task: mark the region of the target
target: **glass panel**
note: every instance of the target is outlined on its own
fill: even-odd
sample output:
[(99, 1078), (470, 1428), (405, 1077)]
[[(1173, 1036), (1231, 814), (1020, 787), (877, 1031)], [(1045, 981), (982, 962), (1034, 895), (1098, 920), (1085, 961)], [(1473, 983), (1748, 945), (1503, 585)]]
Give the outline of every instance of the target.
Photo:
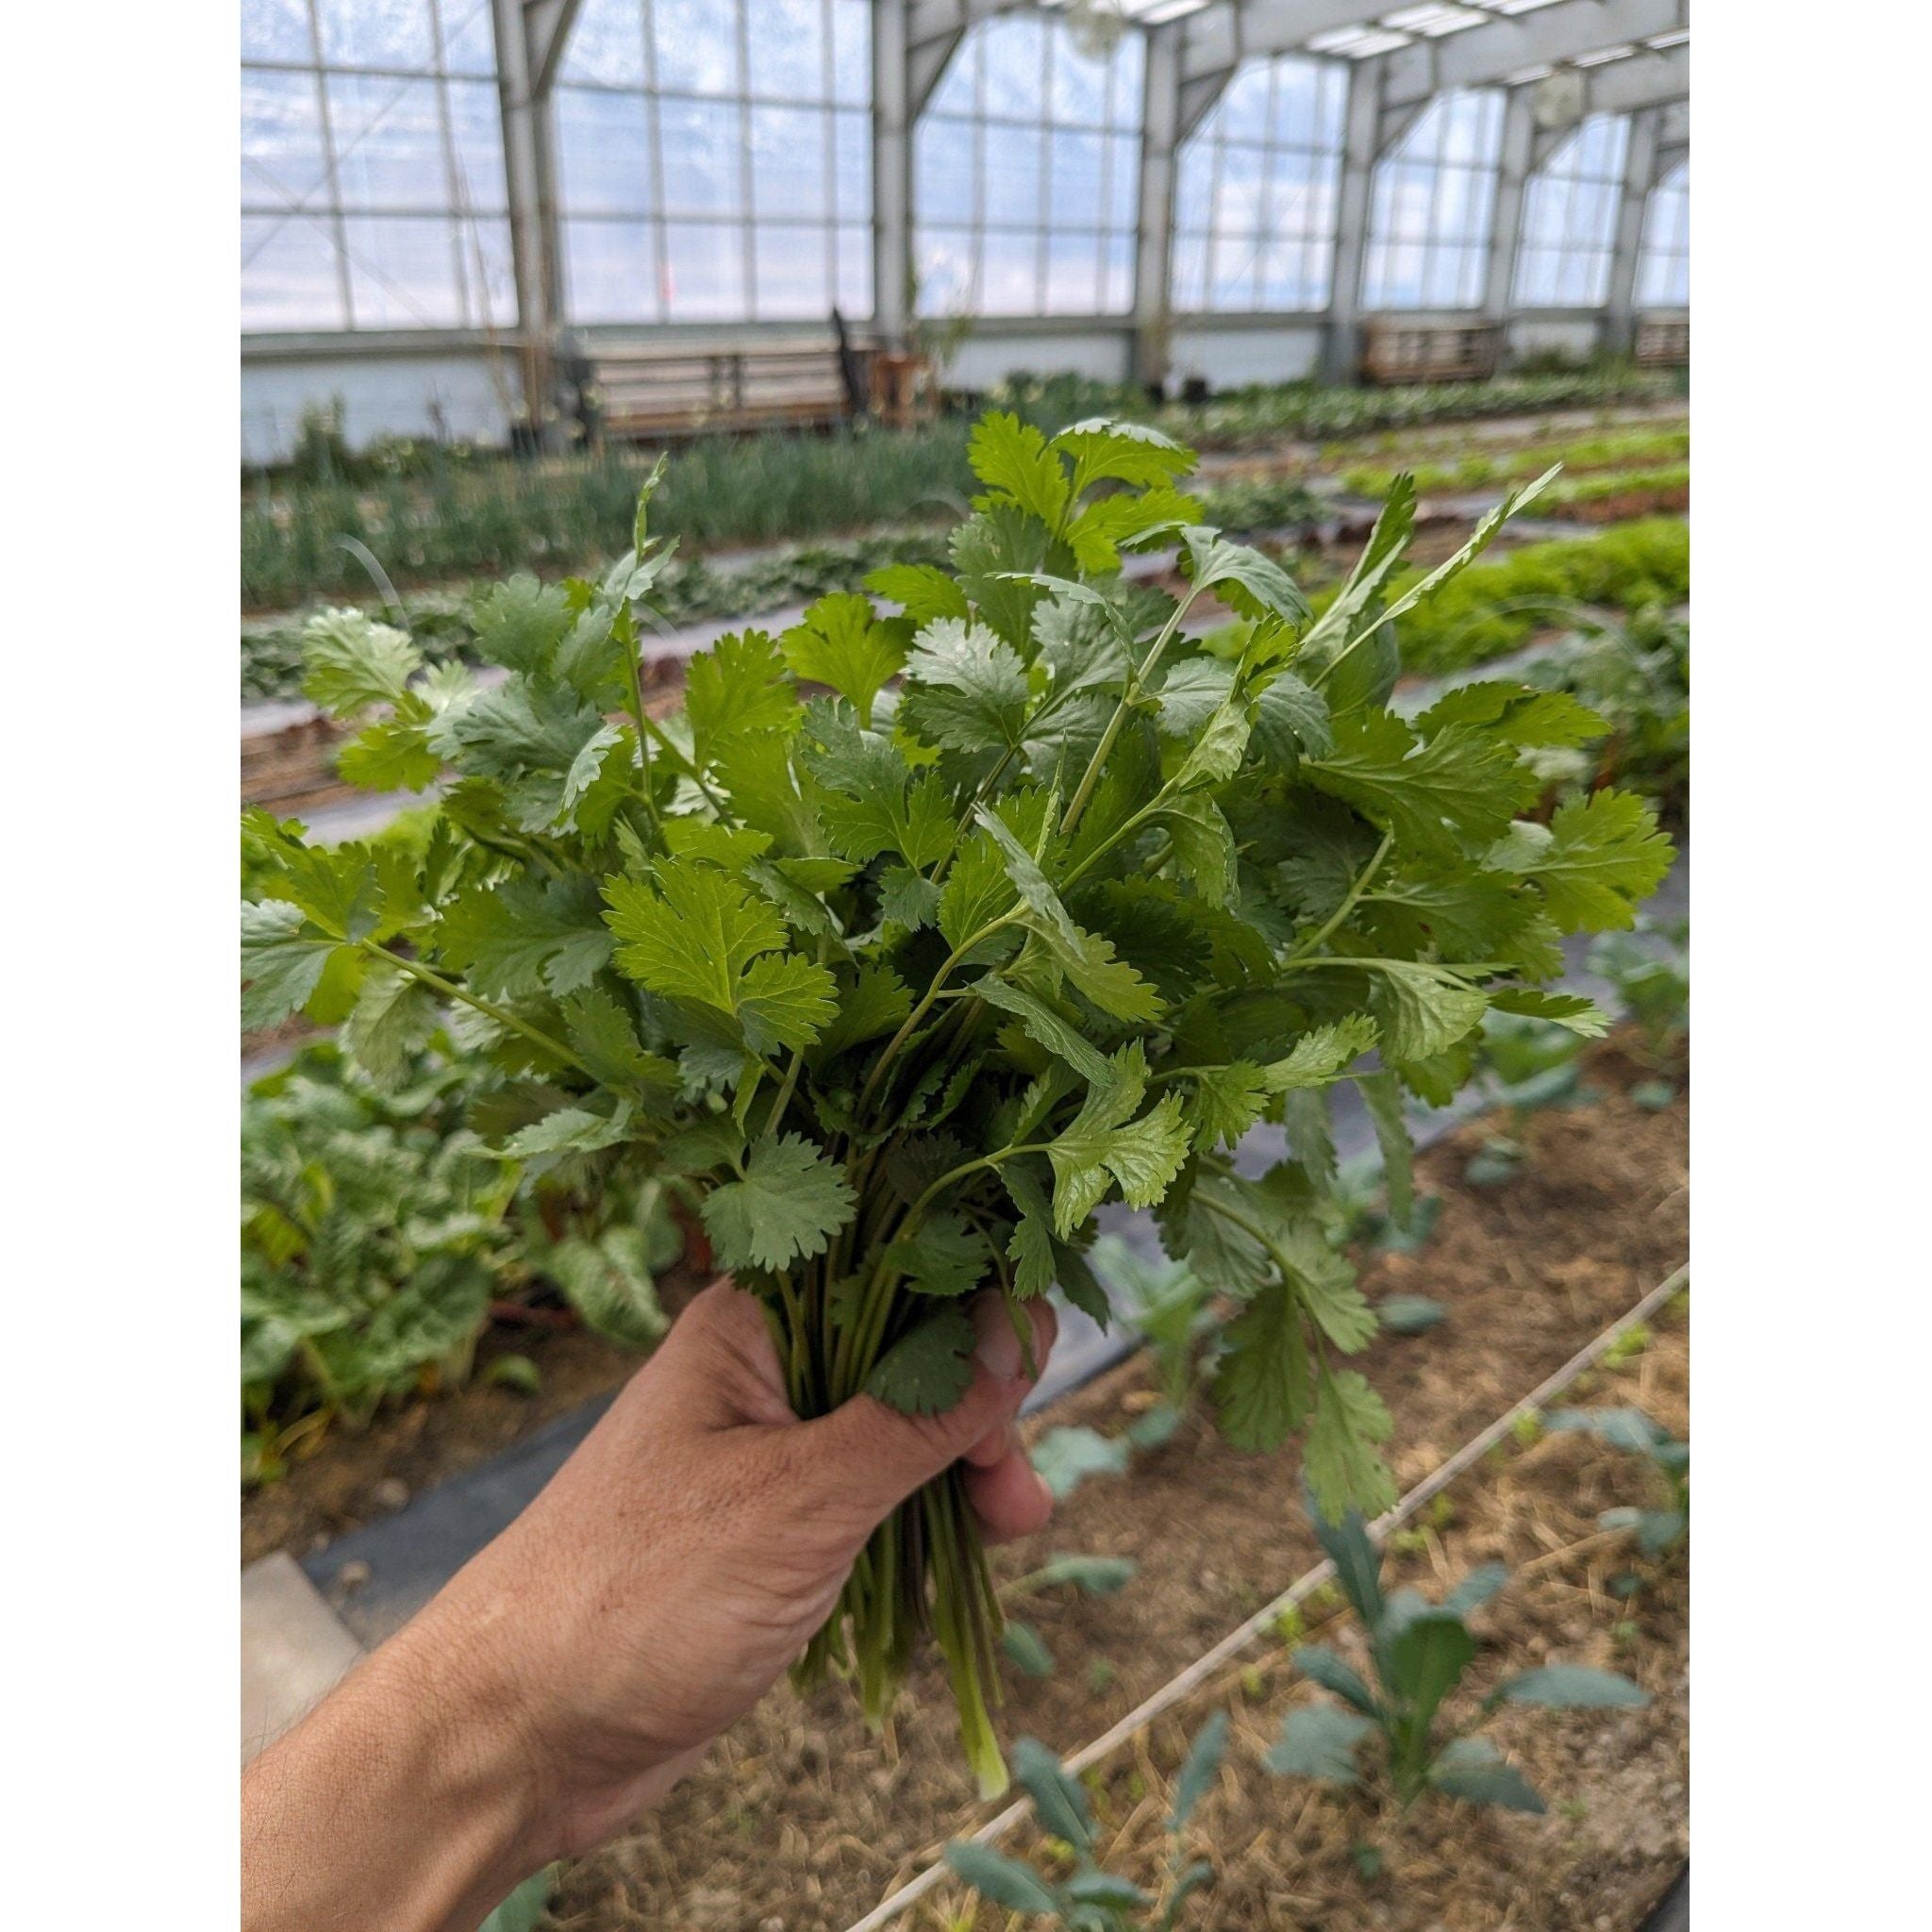
[(1184, 146), (1176, 160), (1174, 222), (1179, 229), (1205, 230), (1211, 220), (1211, 199), (1215, 157), (1214, 145), (1207, 142), (1196, 142)]
[(689, 214), (734, 214), (741, 211), (740, 109), (736, 104), (665, 99), (659, 104), (661, 150), (664, 171), (664, 203), (667, 212)]
[[(657, 62), (657, 84), (661, 90), (709, 95), (731, 94), (739, 90), (738, 8), (721, 8), (715, 0), (650, 0)], [(666, 173), (671, 174), (671, 159), (667, 149)]]
[(458, 219), (458, 235), (468, 284), (470, 311), (464, 320), (474, 325), (515, 326), (517, 311), (513, 259), (508, 217), (491, 215)]
[(641, 96), (558, 86), (554, 101), (562, 206), (572, 214), (648, 214), (655, 207), (646, 104)]
[(495, 51), (490, 0), (439, 0), (445, 70), (453, 75), (495, 76)]
[(1208, 306), (1206, 299), (1206, 237), (1196, 234), (1176, 235), (1174, 246), (1172, 302), (1176, 310), (1185, 313), (1199, 312)]
[[(378, 209), (446, 209), (450, 196), (438, 85), (433, 81), (349, 75), (330, 75), (326, 82), (340, 190), (344, 208)], [(409, 275), (418, 275), (419, 243), (398, 242), (394, 245), (405, 250)]]
[(1072, 128), (1056, 128), (1051, 132), (1049, 210), (1055, 225), (1098, 229), (1102, 222), (1102, 137), (1096, 133)]
[(1138, 31), (1123, 32), (1114, 48), (1110, 62), (1110, 124), (1117, 127), (1131, 127), (1138, 131), (1142, 124), (1144, 109), (1144, 36)]
[[(844, 104), (869, 106), (872, 98), (871, 63), (871, 0), (832, 0), (831, 14), (834, 86), (835, 98)], [(866, 308), (871, 307), (869, 293)]]
[(983, 33), (965, 36), (957, 46), (928, 101), (925, 115), (945, 114), (973, 115), (978, 111), (978, 93), (984, 52)]
[(1221, 236), (1214, 239), (1209, 257), (1210, 306), (1216, 308), (1249, 309), (1255, 306), (1258, 245), (1252, 238)]
[(242, 218), (241, 326), (243, 330), (338, 329), (346, 325), (340, 293), (332, 232), (327, 224), (300, 216)]
[(1324, 63), (1286, 58), (1275, 63), (1275, 100), (1273, 137), (1279, 144), (1311, 148), (1328, 143), (1328, 132), (1323, 123)]
[(1223, 138), (1263, 143), (1269, 139), (1269, 117), (1272, 85), (1270, 63), (1260, 61), (1244, 64), (1228, 84), (1217, 105), (1218, 129)]
[(653, 227), (644, 222), (565, 221), (562, 225), (569, 316), (577, 324), (658, 321), (656, 291), (657, 269)]
[(1106, 54), (1084, 51), (1075, 34), (1058, 25), (1052, 36), (1051, 58), (1052, 72), (1051, 118), (1068, 125), (1098, 127), (1107, 121), (1108, 63)]
[(1220, 177), (1214, 209), (1214, 227), (1222, 234), (1257, 235), (1260, 225), (1265, 156), (1260, 148), (1230, 143), (1224, 147)]
[(831, 305), (828, 230), (821, 226), (782, 226), (764, 225), (754, 229), (754, 271), (757, 284), (756, 313), (760, 319), (826, 319)]
[(826, 97), (824, 25), (822, 0), (749, 0), (751, 10), (747, 23), (748, 90), (753, 95), (783, 100), (821, 100)]
[(988, 129), (985, 155), (985, 221), (994, 225), (1035, 225), (1041, 218), (1041, 162), (1045, 130), (1040, 128), (1013, 128), (993, 126)]
[(755, 106), (749, 108), (754, 211), (760, 216), (781, 215), (823, 218), (828, 215), (827, 192), (826, 114), (821, 108)]
[(508, 197), (498, 92), (493, 82), (451, 80), (446, 87), (458, 184), (469, 208), (500, 210), (508, 207)]
[(841, 112), (834, 114), (836, 193), (837, 211), (842, 219), (869, 221), (872, 211), (872, 160), (870, 117), (865, 112)]
[(1037, 17), (1010, 15), (987, 22), (978, 31), (985, 66), (985, 92), (983, 111), (991, 117), (1012, 120), (1039, 120), (1043, 110), (1043, 79), (1046, 58), (1046, 24)]
[(1138, 134), (1109, 136), (1111, 166), (1108, 187), (1108, 224), (1114, 227), (1133, 231), (1138, 227), (1140, 140)]
[(983, 239), (978, 293), (978, 312), (989, 314), (1039, 314), (1038, 231), (1008, 232), (989, 230)]
[(838, 269), (837, 300), (841, 312), (848, 319), (869, 318), (874, 309), (872, 236), (869, 227), (846, 225), (838, 230)]
[(973, 305), (976, 262), (974, 232), (970, 228), (920, 228), (915, 237), (918, 313), (927, 316), (950, 316), (967, 312)]
[(458, 326), (463, 320), (463, 306), (457, 279), (457, 258), (451, 224), (447, 218), (395, 217), (351, 215), (344, 221), (354, 327), (409, 329)]
[(1116, 233), (1106, 237), (1100, 312), (1110, 314), (1124, 314), (1133, 308), (1135, 270), (1135, 243), (1132, 234)]
[(747, 314), (743, 278), (742, 230), (735, 225), (667, 224), (667, 317), (674, 321), (742, 320)]
[(317, 82), (311, 75), (243, 71), (242, 75), (241, 187), (243, 206), (276, 208), (325, 197), (326, 169), (323, 151)]
[(926, 115), (917, 125), (914, 148), (914, 201), (922, 219), (942, 224), (971, 223), (974, 213), (974, 181), (975, 128), (972, 123)]
[(1094, 314), (1099, 309), (1099, 246), (1097, 233), (1059, 233), (1048, 237), (1042, 310), (1050, 314)]
[(325, 61), (332, 65), (397, 68), (419, 72), (432, 70), (435, 58), (428, 0), (323, 0), (317, 8)]
[(1262, 253), (1258, 303), (1263, 309), (1291, 311), (1317, 307), (1317, 297), (1305, 274), (1303, 246), (1297, 242), (1269, 243)]
[(645, 79), (643, 20), (641, 0), (583, 0), (559, 68), (559, 77), (565, 80), (591, 80), (615, 85), (643, 86)]
[(315, 58), (307, 0), (241, 0), (241, 51), (243, 61), (253, 58), (310, 62)]

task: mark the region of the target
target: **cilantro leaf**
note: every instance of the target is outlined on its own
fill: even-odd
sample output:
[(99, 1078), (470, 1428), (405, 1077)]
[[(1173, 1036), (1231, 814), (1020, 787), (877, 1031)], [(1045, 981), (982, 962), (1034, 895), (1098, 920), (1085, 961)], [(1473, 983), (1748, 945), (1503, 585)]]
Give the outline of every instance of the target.
[(854, 704), (861, 729), (871, 728), (874, 703), (880, 690), (906, 665), (906, 652), (889, 626), (878, 621), (868, 598), (851, 593), (837, 593), (822, 598), (808, 608), (799, 625), (785, 632), (779, 640), (785, 661), (795, 677), (826, 684)]
[(475, 991), (497, 1000), (533, 997), (545, 992), (559, 996), (585, 987), (610, 959), (615, 941), (602, 918), (595, 883), (580, 876), (543, 881), (514, 877), (497, 887), (467, 889), (445, 908), (435, 934), (440, 959), (462, 972)]
[(824, 1251), (829, 1240), (849, 1219), (856, 1198), (841, 1170), (802, 1135), (787, 1134), (754, 1144), (741, 1176), (709, 1191), (701, 1211), (720, 1265), (727, 1269), (752, 1267), (777, 1270)]
[(401, 703), (410, 680), (423, 665), (420, 652), (406, 633), (376, 622), (360, 610), (335, 608), (316, 614), (304, 627), (303, 643), (306, 669), (302, 688), (305, 696), (334, 717), (348, 718), (375, 705)]
[(1058, 527), (1069, 500), (1068, 475), (1058, 458), (1049, 451), (1042, 433), (1010, 414), (992, 412), (983, 417), (974, 429), (969, 444), (969, 460), (975, 475), (991, 489), (1012, 498), (1019, 507), (1052, 528)]
[(929, 743), (964, 752), (1016, 750), (1022, 741), (1030, 697), (1024, 666), (1014, 649), (991, 630), (953, 619), (939, 619), (919, 633), (907, 664), (902, 711), (908, 725)]
[(893, 1344), (880, 1357), (864, 1385), (869, 1394), (904, 1414), (933, 1415), (950, 1408), (963, 1396), (974, 1380), (976, 1336), (971, 1319), (957, 1305), (940, 1307)]
[(1357, 1371), (1320, 1372), (1313, 1416), (1305, 1448), (1304, 1468), (1318, 1508), (1328, 1521), (1337, 1523), (1351, 1507), (1372, 1519), (1394, 1506), (1397, 1494), (1393, 1478), (1376, 1448), (1392, 1434), (1392, 1421), (1385, 1405)]

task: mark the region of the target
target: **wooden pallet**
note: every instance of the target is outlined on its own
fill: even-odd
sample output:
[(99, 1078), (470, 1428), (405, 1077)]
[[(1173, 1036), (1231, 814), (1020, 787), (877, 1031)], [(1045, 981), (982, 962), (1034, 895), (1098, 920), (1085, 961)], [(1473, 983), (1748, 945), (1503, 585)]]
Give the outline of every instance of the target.
[(591, 345), (576, 359), (574, 372), (579, 401), (578, 413), (591, 441), (634, 440), (791, 425), (824, 425), (847, 419), (854, 404), (838, 340), (826, 335), (690, 348), (638, 342)]
[(1641, 318), (1636, 331), (1634, 356), (1638, 365), (1647, 367), (1687, 367), (1690, 361), (1690, 318)]
[(1501, 325), (1485, 323), (1445, 325), (1376, 320), (1365, 323), (1360, 371), (1363, 380), (1383, 385), (1487, 379), (1496, 372), (1502, 346)]

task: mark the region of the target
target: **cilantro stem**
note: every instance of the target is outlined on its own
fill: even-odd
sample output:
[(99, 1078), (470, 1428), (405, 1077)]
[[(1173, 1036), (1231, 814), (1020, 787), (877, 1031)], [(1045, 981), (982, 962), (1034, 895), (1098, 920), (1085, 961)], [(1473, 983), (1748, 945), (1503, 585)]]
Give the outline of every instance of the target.
[(459, 1001), (504, 1027), (520, 1034), (548, 1053), (594, 1080), (596, 1075), (567, 1045), (503, 1008), (475, 994), (416, 960), (394, 952), (372, 940), (364, 939), (358, 942), (364, 950), (392, 965), (446, 997)]
[(640, 789), (654, 832), (661, 844), (663, 841), (663, 827), (651, 782), (651, 767), (639, 651), (635, 640), (625, 645), (624, 653), (633, 716), (637, 725)]
[(1068, 836), (1082, 815), (1106, 761), (1146, 679), (1151, 676), (1199, 592), (1192, 589), (1156, 638), (1144, 659), (1129, 675), (1119, 703), (1095, 750), (1060, 825), (1060, 837)]
[(979, 944), (1018, 919), (1018, 907), (969, 935), (945, 959), (925, 992), (897, 1030), (874, 1064), (860, 1093), (857, 1111), (862, 1115), (887, 1069), (892, 1064), (914, 1030), (938, 1000), (952, 971)]
[(1284, 964), (1291, 964), (1303, 958), (1327, 941), (1351, 913), (1393, 847), (1393, 833), (1386, 833), (1375, 852), (1364, 867), (1335, 911), (1310, 938), (1299, 943), (1291, 951)]

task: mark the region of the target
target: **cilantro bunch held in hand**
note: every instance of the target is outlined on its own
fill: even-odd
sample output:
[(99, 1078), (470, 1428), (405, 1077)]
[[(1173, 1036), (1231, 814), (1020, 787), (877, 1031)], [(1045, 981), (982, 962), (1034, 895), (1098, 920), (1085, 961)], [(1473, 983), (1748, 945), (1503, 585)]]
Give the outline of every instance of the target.
[[(1241, 1306), (1212, 1393), (1229, 1439), (1260, 1449), (1299, 1432), (1319, 1506), (1375, 1511), (1393, 1496), (1378, 1450), (1391, 1420), (1362, 1375), (1343, 1366), (1376, 1326), (1341, 1249), (1327, 1090), (1356, 1078), (1383, 1133), (1397, 1213), (1406, 1196), (1401, 1094), (1445, 1103), (1471, 1074), (1475, 1032), (1491, 1008), (1602, 1030), (1588, 1001), (1546, 991), (1565, 932), (1625, 925), (1671, 858), (1645, 807), (1607, 791), (1536, 823), (1535, 750), (1587, 741), (1602, 724), (1568, 695), (1495, 682), (1460, 688), (1411, 724), (1391, 711), (1398, 620), (1473, 558), (1533, 484), (1488, 518), (1456, 559), (1394, 595), (1414, 495), (1398, 486), (1353, 575), (1318, 621), (1278, 564), (1206, 528), (1182, 487), (1193, 457), (1153, 429), (1093, 421), (1052, 438), (993, 414), (972, 441), (984, 492), (951, 539), (952, 568), (889, 566), (778, 638), (746, 630), (691, 659), (683, 711), (660, 719), (643, 704), (638, 664), (654, 576), (669, 553), (647, 538), (644, 489), (634, 547), (600, 582), (511, 580), (491, 596), (478, 639), (506, 675), (424, 675), (407, 636), (345, 612), (314, 621), (307, 691), (338, 717), (361, 721), (342, 770), (373, 787), (449, 779), (426, 850), (308, 846), (297, 828), (252, 814), (243, 971), (251, 1024), (306, 1009), (374, 1072), (440, 1028), (497, 1070), (472, 1124), (508, 1159), (579, 1181), (648, 1170), (693, 1191), (719, 1259), (767, 1308), (795, 1410), (817, 1416), (865, 1391), (908, 1413), (944, 1410), (973, 1375), (967, 1296), (989, 1286), (1018, 1307), (1057, 1286), (1103, 1322), (1108, 1299), (1083, 1256), (1103, 1201), (1157, 1208), (1169, 1250)], [(944, 1654), (970, 1757), (989, 1791), (1006, 1780), (988, 1709), (999, 1613), (957, 1470), (928, 1484), (873, 1536), (795, 1675), (847, 1675), (878, 1723), (928, 1632)], [(1283, 1126), (1289, 1156), (1258, 1181), (1237, 1173), (1229, 1152), (1261, 1120)], [(1177, 595), (1124, 580), (1120, 556), (1134, 547), (1177, 550)]]

